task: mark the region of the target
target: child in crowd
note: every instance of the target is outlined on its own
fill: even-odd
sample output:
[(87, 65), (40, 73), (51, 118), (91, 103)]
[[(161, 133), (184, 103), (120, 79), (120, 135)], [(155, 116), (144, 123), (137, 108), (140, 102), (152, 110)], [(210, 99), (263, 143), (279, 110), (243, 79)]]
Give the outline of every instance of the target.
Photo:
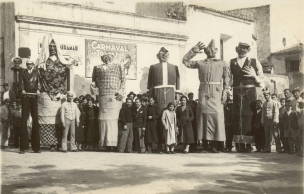
[(256, 111), (253, 113), (251, 121), (251, 127), (254, 134), (254, 135), (256, 150), (255, 152), (261, 152), (263, 149), (264, 151), (265, 143), (265, 136), (264, 127), (263, 127), (261, 122), (262, 112), (262, 102), (261, 100), (257, 100), (255, 104), (256, 104)]
[(280, 100), (281, 106), (279, 110), (279, 124), (278, 124), (280, 135), (280, 140), (283, 146), (284, 152), (285, 153), (287, 153), (289, 151), (288, 138), (287, 139), (284, 135), (284, 117), (283, 119), (284, 114), (286, 111), (286, 106), (285, 108), (286, 102), (286, 100), (287, 99), (283, 98)]
[(175, 154), (174, 149), (174, 147), (177, 143), (177, 136), (178, 132), (177, 121), (176, 113), (174, 111), (174, 104), (171, 102), (170, 102), (167, 107), (167, 109), (163, 111), (162, 118), (162, 123), (164, 127), (164, 139), (166, 144), (167, 154)]
[(295, 144), (298, 148), (299, 146), (299, 134), (298, 117), (296, 111), (292, 110), (292, 103), (291, 101), (287, 101), (285, 107), (286, 105), (286, 110), (283, 116), (284, 130), (284, 137), (288, 138), (289, 148), (289, 154), (293, 154), (296, 153), (295, 148)]
[(19, 100), (16, 105), (16, 107), (17, 108), (13, 109), (12, 114), (12, 120), (14, 135), (14, 144), (15, 148), (19, 148), (20, 138), (20, 132), (22, 124), (21, 122), (22, 120), (22, 116), (21, 112), (22, 114), (21, 106), (22, 108), (21, 104), (20, 100)]
[[(85, 110), (84, 117), (84, 135), (85, 147), (88, 148), (92, 147), (95, 151), (96, 150), (98, 145), (97, 144), (96, 139), (97, 141), (98, 136), (97, 132), (98, 128), (96, 125), (96, 120), (98, 117), (98, 109), (95, 109), (97, 108), (93, 106), (94, 100), (93, 98), (89, 98), (87, 101), (87, 106)], [(88, 147), (89, 146), (91, 147)]]
[(79, 102), (80, 102), (79, 98), (76, 98), (72, 101), (77, 105), (80, 112), (79, 121), (79, 125), (80, 126), (76, 127), (75, 132), (75, 140), (77, 147), (77, 148), (79, 151), (83, 151), (82, 149), (82, 145), (84, 140), (83, 119), (83, 111), (82, 107)]
[(299, 102), (298, 118), (299, 134), (300, 132), (299, 136), (299, 140), (300, 148), (297, 155), (301, 157), (304, 157), (303, 143), (304, 135), (304, 100), (300, 101), (302, 102)]
[(11, 99), (8, 98), (4, 99), (4, 103), (0, 108), (1, 119), (0, 126), (1, 149), (4, 149), (9, 146), (8, 145), (9, 131), (11, 120), (11, 113), (10, 100)]

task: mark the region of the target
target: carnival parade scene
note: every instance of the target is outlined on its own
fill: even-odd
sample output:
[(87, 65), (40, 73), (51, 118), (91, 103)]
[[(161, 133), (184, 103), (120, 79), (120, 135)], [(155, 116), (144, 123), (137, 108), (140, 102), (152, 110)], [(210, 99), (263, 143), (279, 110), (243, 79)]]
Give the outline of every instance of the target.
[(298, 1), (232, 1), (214, 0), (172, 1), (66, 0), (50, 1), (17, 0), (0, 2), (1, 102), (0, 150), (1, 160), (1, 193), (140, 193), (191, 194), (198, 193), (215, 194), (228, 193), (303, 194), (304, 83), (303, 40), (303, 20), (299, 15), (304, 11), (304, 2)]

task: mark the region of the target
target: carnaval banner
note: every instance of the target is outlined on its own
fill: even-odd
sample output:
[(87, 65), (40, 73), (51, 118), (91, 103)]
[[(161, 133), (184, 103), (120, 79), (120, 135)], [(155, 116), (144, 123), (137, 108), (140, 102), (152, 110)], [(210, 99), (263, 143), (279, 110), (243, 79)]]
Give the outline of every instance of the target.
[(123, 68), (124, 74), (125, 72), (126, 79), (133, 79), (131, 80), (137, 79), (137, 45), (135, 44), (129, 44), (113, 42), (103, 41), (89, 40), (85, 40), (85, 55), (86, 77), (88, 78), (92, 77), (92, 73), (94, 66), (102, 64), (101, 57), (103, 55), (106, 53), (111, 53), (114, 57), (114, 59), (112, 63), (120, 64)]

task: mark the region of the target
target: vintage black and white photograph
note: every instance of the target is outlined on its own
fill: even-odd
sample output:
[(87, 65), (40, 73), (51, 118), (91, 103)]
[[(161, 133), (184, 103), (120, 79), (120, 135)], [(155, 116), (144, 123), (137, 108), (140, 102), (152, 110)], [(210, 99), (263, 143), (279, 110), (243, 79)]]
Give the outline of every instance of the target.
[(66, 194), (71, 193), (124, 194), (304, 194), (303, 142), (304, 134), (304, 17), (304, 1), (298, 0), (94, 0), (0, 0), (0, 103), (1, 124), (0, 129), (1, 193), (6, 194)]

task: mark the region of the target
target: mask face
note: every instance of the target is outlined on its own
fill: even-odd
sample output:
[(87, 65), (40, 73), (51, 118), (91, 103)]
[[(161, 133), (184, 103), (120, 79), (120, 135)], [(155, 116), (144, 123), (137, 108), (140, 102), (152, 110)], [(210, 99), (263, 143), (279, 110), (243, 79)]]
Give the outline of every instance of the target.
[(49, 44), (49, 50), (50, 56), (56, 55), (57, 54), (57, 50), (56, 45), (53, 41)]
[(251, 50), (249, 49), (251, 48), (240, 46), (236, 48), (236, 50), (238, 54), (239, 57), (241, 58), (246, 57), (247, 53)]
[(217, 50), (216, 48), (212, 47), (206, 47), (205, 49), (204, 47), (204, 52), (207, 56), (209, 58), (214, 58), (216, 56)]
[(162, 62), (167, 62), (169, 57), (169, 52), (166, 52), (160, 51), (157, 56), (158, 56), (159, 61)]

